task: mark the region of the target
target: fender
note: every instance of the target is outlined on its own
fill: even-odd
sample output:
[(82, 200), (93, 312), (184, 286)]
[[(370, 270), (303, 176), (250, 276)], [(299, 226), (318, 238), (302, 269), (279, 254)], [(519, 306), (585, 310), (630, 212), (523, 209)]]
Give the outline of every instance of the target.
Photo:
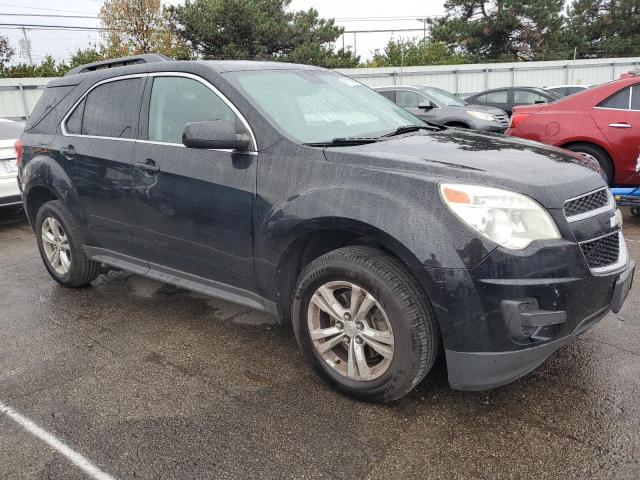
[[(28, 151), (24, 153), (23, 162), (20, 175), (23, 192), (23, 201), (25, 209), (28, 213), (31, 212), (29, 201), (31, 191), (35, 188), (44, 188), (50, 192), (57, 198), (63, 201), (77, 219), (79, 219), (81, 225), (85, 225), (84, 218), (84, 212), (80, 204), (76, 190), (67, 172), (57, 160), (53, 158), (56, 155), (50, 150), (41, 148), (30, 157)], [(35, 218), (28, 218), (33, 226), (35, 222)]]

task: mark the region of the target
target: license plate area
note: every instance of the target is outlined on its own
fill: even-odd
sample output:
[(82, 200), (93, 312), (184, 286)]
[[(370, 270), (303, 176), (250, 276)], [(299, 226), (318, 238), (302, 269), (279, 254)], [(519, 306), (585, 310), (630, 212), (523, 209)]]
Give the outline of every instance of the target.
[(615, 284), (611, 302), (611, 308), (612, 312), (617, 313), (620, 311), (632, 287), (633, 283), (635, 268), (635, 263), (632, 262), (631, 267), (617, 279)]

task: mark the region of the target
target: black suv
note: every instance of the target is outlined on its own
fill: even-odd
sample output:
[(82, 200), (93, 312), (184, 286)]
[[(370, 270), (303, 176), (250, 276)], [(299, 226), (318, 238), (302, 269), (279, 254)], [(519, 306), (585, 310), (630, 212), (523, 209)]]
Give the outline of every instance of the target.
[(597, 322), (610, 310), (619, 310), (631, 285), (634, 270), (621, 231), (621, 217), (597, 166), (574, 154), (530, 142), (427, 124), (363, 85), (334, 72), (309, 66), (241, 61), (171, 61), (152, 55), (83, 66), (49, 84), (19, 140), (19, 178), (25, 207), (46, 268), (56, 281), (71, 288), (88, 284), (108, 265), (266, 311), (292, 324), (301, 351), (323, 377), (343, 392), (368, 401), (387, 402), (407, 394), (429, 371), (441, 349), (445, 353), (450, 384), (457, 389), (484, 389), (506, 384), (534, 369), (558, 348)]

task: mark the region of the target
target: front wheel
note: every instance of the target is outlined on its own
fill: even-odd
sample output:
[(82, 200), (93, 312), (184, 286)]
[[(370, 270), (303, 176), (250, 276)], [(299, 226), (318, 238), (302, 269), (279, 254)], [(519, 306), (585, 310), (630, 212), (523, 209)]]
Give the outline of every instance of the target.
[(345, 247), (326, 254), (313, 261), (300, 275), (292, 307), (294, 332), (301, 351), (317, 372), (330, 384), (342, 392), (362, 400), (379, 403), (397, 400), (412, 390), (431, 369), (438, 353), (439, 337), (435, 320), (419, 286), (402, 264), (379, 250), (368, 247)]

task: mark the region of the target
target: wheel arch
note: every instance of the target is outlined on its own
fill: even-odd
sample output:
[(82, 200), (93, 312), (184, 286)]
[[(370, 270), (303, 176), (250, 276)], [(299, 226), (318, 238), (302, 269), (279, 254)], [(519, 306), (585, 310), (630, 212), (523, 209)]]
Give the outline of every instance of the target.
[[(281, 256), (276, 270), (275, 297), (280, 319), (283, 323), (289, 323), (292, 297), (300, 272), (310, 263), (317, 258), (340, 247), (357, 245), (374, 247), (399, 260), (418, 281), (424, 292), (424, 287), (418, 278), (420, 262), (408, 248), (389, 234), (367, 223), (351, 219), (331, 217), (326, 217), (305, 222), (297, 230), (297, 234), (291, 237)], [(428, 297), (428, 291), (424, 294)]]
[(604, 145), (602, 142), (596, 141), (591, 138), (586, 139), (572, 139), (571, 141), (567, 141), (557, 146), (565, 149), (569, 149), (574, 146), (581, 145), (585, 145), (596, 148), (604, 153), (608, 159), (613, 173), (613, 178), (615, 178), (616, 172), (616, 165), (611, 151), (608, 145)]

